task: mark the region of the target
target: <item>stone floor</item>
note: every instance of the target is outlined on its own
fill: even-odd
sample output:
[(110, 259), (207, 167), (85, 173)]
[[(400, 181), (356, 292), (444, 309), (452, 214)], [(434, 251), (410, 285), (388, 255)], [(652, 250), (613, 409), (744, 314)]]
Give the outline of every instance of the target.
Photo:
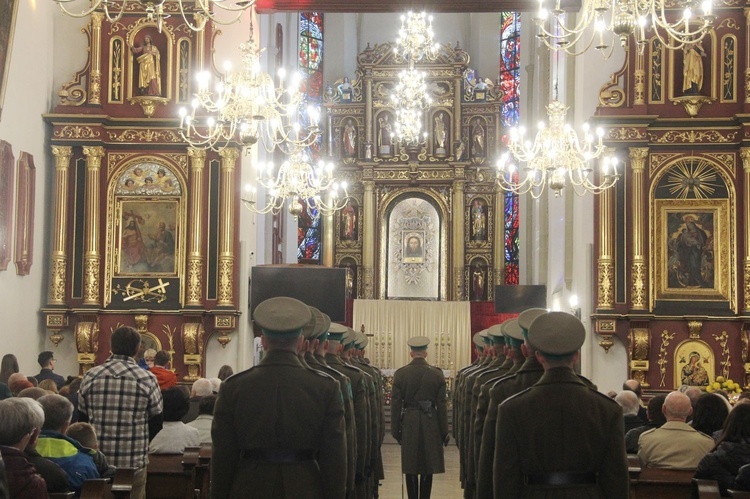
[[(459, 480), (459, 461), (458, 450), (452, 440), (450, 444), (445, 450), (445, 459), (446, 473), (434, 475), (431, 499), (461, 499), (463, 495)], [(387, 437), (382, 446), (382, 453), (384, 465), (385, 479), (381, 482), (380, 493), (380, 499), (402, 499), (402, 480), (401, 467), (400, 446)], [(406, 491), (403, 487), (403, 497), (406, 498)]]

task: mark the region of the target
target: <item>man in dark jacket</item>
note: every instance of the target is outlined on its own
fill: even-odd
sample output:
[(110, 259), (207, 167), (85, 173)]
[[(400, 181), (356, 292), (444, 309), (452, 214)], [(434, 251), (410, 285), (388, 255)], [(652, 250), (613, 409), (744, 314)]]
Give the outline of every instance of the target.
[(38, 374), (34, 376), (38, 382), (48, 379), (52, 379), (56, 384), (59, 390), (65, 383), (65, 379), (64, 377), (53, 372), (55, 367), (56, 360), (52, 351), (44, 351), (38, 355), (38, 362), (42, 369)]
[(494, 466), (494, 498), (535, 497), (628, 499), (628, 469), (625, 451), (622, 410), (613, 400), (591, 388), (581, 381), (573, 370), (586, 335), (584, 325), (573, 315), (561, 312), (549, 312), (538, 317), (532, 322), (528, 332), (528, 341), (537, 348), (536, 356), (546, 371), (537, 384), (506, 400), (499, 406), (496, 427)]
[(23, 449), (37, 438), (44, 421), (44, 413), (38, 402), (27, 398), (12, 398), (0, 401), (0, 451), (5, 467), (8, 482), (9, 496), (15, 499), (35, 499), (47, 497), (46, 485), (44, 480), (25, 456)]
[(429, 338), (422, 336), (408, 339), (412, 361), (394, 373), (391, 404), (392, 412), (391, 434), (401, 444), (402, 471), (406, 476), (407, 491), (409, 499), (430, 499), (433, 473), (445, 473), (443, 446), (447, 444), (449, 438), (446, 407), (446, 385), (444, 375), (440, 369), (429, 365), (426, 360)]
[(649, 430), (661, 427), (666, 421), (662, 409), (666, 395), (658, 395), (653, 397), (649, 400), (646, 413), (648, 422), (644, 425), (626, 432), (625, 440), (626, 442), (626, 450), (628, 454), (637, 454), (638, 450), (638, 442), (640, 435)]

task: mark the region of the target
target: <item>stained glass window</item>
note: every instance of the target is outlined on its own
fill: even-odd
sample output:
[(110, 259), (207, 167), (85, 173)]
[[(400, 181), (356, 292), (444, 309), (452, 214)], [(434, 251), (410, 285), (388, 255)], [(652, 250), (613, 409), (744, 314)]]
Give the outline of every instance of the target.
[[(519, 123), (520, 48), (520, 31), (521, 27), (520, 14), (505, 12), (500, 14), (500, 45), (499, 76), (500, 86), (503, 93), (503, 102), (501, 112), (501, 121), (506, 130)], [(508, 191), (505, 195), (505, 211), (504, 215), (505, 241), (505, 285), (519, 284), (519, 224), (518, 195)], [(502, 140), (507, 144), (507, 136), (503, 135)]]
[[(312, 105), (320, 109), (322, 105), (323, 73), (323, 35), (324, 29), (323, 14), (319, 12), (301, 12), (299, 19), (299, 52), (298, 67), (302, 77), (300, 88), (304, 96), (303, 100), (298, 111), (300, 124), (304, 129), (310, 125), (310, 118), (307, 112), (308, 106)], [(320, 218), (312, 216), (306, 212), (298, 217), (298, 248), (297, 255), (299, 263), (321, 263), (322, 230)], [(310, 156), (315, 162), (320, 158), (322, 143), (322, 136), (309, 149)]]

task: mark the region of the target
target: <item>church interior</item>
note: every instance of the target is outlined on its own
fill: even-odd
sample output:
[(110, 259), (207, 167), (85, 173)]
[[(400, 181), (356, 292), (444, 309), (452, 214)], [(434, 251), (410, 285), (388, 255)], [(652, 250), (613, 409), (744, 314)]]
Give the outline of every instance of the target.
[[(744, 4), (730, 0), (714, 1), (712, 24), (701, 39), (676, 48), (654, 34), (613, 37), (604, 50), (549, 50), (540, 36), (534, 13), (516, 2), (424, 2), (435, 45), (409, 55), (400, 34), (408, 6), (392, 0), (364, 7), (336, 1), (304, 2), (259, 1), (251, 8), (225, 14), (226, 24), (180, 14), (179, 3), (167, 0), (155, 13), (132, 1), (116, 21), (100, 8), (82, 18), (64, 15), (52, 1), (8, 0), (0, 24), (0, 270), (0, 340), (30, 373), (39, 352), (53, 349), (62, 375), (76, 375), (108, 358), (110, 333), (120, 325), (135, 326), (149, 345), (174, 353), (172, 367), (184, 383), (215, 374), (224, 363), (240, 371), (256, 363), (258, 350), (251, 318), (253, 268), (269, 265), (337, 268), (344, 286), (335, 289), (301, 281), (306, 293), (327, 295), (343, 309), (335, 319), (369, 335), (371, 362), (387, 372), (407, 363), (406, 339), (418, 333), (430, 337), (436, 345), (429, 359), (450, 377), (471, 361), (471, 336), (513, 315), (495, 295), (509, 285), (544, 285), (546, 307), (579, 315), (587, 330), (579, 369), (603, 391), (618, 390), (624, 379), (638, 379), (646, 391), (670, 391), (684, 384), (708, 385), (720, 376), (750, 385), (750, 231), (750, 113), (750, 32)], [(303, 74), (300, 90), (315, 112), (299, 111), (301, 127), (268, 132), (272, 119), (252, 115), (249, 123), (201, 122), (242, 71), (268, 77), (270, 92), (280, 85), (277, 68)], [(554, 167), (527, 193), (507, 187), (514, 174), (502, 169), (512, 144), (529, 147), (538, 121), (558, 120), (558, 133), (566, 116), (582, 143), (593, 140), (597, 158), (585, 157), (586, 181), (574, 186), (574, 172), (556, 184)], [(312, 169), (312, 159), (328, 162), (334, 170), (315, 170), (317, 191), (285, 194), (270, 162)], [(402, 105), (418, 110), (418, 132), (409, 137)], [(614, 172), (601, 169), (604, 153), (618, 160)], [(602, 136), (580, 131), (585, 121), (602, 129)], [(526, 139), (513, 136), (517, 124), (528, 127)], [(322, 192), (332, 178), (340, 192)]]

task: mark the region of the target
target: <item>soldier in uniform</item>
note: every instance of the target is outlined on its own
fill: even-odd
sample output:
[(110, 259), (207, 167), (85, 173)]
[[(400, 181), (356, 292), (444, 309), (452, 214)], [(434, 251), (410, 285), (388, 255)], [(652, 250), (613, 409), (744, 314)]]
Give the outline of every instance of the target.
[(433, 473), (445, 473), (443, 445), (447, 445), (449, 437), (446, 404), (446, 385), (444, 376), (441, 370), (428, 364), (426, 360), (429, 338), (421, 336), (408, 339), (412, 361), (394, 373), (391, 404), (392, 412), (391, 434), (401, 444), (402, 473), (406, 474), (407, 491), (409, 499), (430, 499)]
[(499, 406), (496, 428), (494, 466), (494, 498), (540, 497), (628, 499), (628, 470), (624, 439), (624, 427), (622, 410), (613, 400), (586, 385), (573, 370), (585, 338), (585, 327), (575, 316), (562, 312), (549, 312), (533, 320), (528, 332), (529, 342), (537, 348), (536, 356), (546, 371), (537, 384), (506, 400)]
[(300, 331), (310, 320), (311, 312), (303, 302), (285, 297), (277, 297), (265, 301), (256, 308), (254, 316), (263, 333), (262, 342), (266, 354), (257, 366), (232, 376), (222, 383), (215, 409), (212, 427), (213, 452), (211, 471), (211, 498), (344, 499), (346, 486), (346, 448), (344, 407), (338, 382), (329, 376), (303, 367), (296, 354), (301, 340)]

